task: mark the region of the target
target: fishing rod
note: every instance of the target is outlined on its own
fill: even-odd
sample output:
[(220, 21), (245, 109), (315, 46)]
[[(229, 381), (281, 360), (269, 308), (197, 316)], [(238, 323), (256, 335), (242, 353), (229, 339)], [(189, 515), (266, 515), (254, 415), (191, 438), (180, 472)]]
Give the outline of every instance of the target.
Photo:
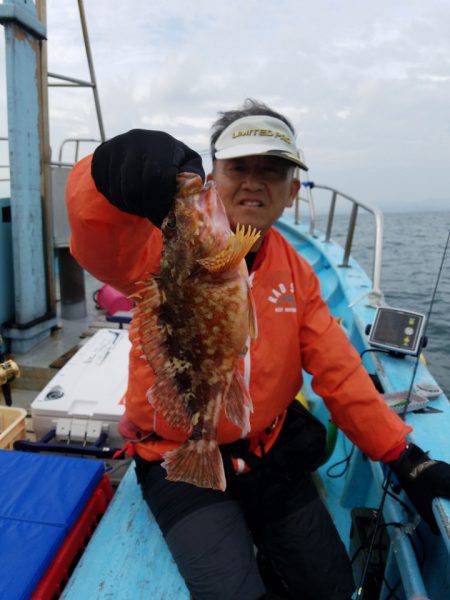
[[(441, 276), (443, 269), (450, 240), (450, 230), (449, 230), (438, 273), (426, 317), (423, 333), (420, 341), (409, 388), (404, 407), (400, 415), (400, 419), (404, 420), (411, 400), (411, 395), (424, 343), (425, 334), (429, 324)], [(383, 484), (383, 494), (378, 508), (374, 531), (371, 538), (368, 554), (364, 566), (363, 572), (357, 589), (356, 600), (358, 600), (362, 597), (370, 563), (374, 548), (377, 536), (381, 528), (381, 521), (383, 513), (385, 501), (388, 494), (388, 489), (391, 483), (393, 471), (389, 468)]]

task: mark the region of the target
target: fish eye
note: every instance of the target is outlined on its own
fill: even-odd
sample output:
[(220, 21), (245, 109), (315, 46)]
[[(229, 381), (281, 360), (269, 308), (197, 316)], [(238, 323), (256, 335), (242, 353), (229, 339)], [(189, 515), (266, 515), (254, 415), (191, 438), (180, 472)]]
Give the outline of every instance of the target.
[(168, 229), (172, 230), (175, 229), (176, 225), (176, 221), (175, 216), (172, 212), (168, 217), (165, 225)]

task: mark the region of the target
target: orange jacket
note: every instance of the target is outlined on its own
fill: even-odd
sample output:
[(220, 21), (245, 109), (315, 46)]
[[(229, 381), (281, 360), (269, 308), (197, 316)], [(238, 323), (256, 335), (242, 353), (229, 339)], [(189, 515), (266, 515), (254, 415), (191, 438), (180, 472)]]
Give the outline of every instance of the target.
[[(273, 227), (266, 235), (252, 270), (251, 279), (258, 321), (258, 338), (252, 342), (243, 365), (244, 378), (249, 387), (254, 406), (249, 437), (261, 434), (289, 405), (302, 385), (302, 368), (313, 375), (312, 387), (325, 401), (333, 420), (360, 449), (374, 460), (382, 459), (404, 445), (405, 437), (412, 429), (389, 409), (374, 387), (361, 362), (360, 358), (322, 299), (318, 280), (312, 268)], [(111, 285), (125, 294), (135, 292), (135, 285), (149, 272), (158, 271), (162, 242), (161, 233), (144, 218), (122, 212), (110, 204), (97, 190), (90, 173), (91, 156), (79, 161), (70, 173), (67, 188), (67, 202), (71, 233), (71, 252), (78, 262), (98, 279)], [(162, 440), (137, 443), (137, 451), (144, 459), (157, 460), (167, 450), (176, 447), (185, 436), (172, 428), (155, 412), (146, 397), (155, 375), (133, 346), (130, 353), (129, 383), (126, 395), (126, 414), (129, 420), (144, 432), (155, 432)], [(239, 439), (243, 433), (222, 414), (218, 426), (218, 443), (230, 443)]]

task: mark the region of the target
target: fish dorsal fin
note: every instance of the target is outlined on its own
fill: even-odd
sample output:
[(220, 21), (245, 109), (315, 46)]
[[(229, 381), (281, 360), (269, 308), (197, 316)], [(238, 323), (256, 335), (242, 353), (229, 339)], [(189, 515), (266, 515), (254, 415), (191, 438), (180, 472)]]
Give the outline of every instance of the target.
[(241, 261), (246, 255), (260, 236), (260, 232), (250, 226), (245, 231), (245, 226), (237, 225), (235, 234), (230, 234), (226, 248), (214, 256), (201, 259), (198, 259), (198, 263), (210, 272), (215, 273), (230, 271), (238, 267)]
[(167, 328), (159, 317), (159, 310), (164, 297), (155, 278), (150, 276), (147, 280), (141, 283), (143, 287), (133, 296), (136, 302), (136, 306), (130, 339), (141, 353), (141, 357), (149, 364), (155, 375), (155, 383), (147, 392), (147, 399), (153, 407), (171, 427), (177, 428), (189, 433), (192, 428), (191, 421), (192, 415), (186, 396), (179, 393), (175, 379), (176, 371), (184, 368), (180, 361), (168, 353), (166, 342)]

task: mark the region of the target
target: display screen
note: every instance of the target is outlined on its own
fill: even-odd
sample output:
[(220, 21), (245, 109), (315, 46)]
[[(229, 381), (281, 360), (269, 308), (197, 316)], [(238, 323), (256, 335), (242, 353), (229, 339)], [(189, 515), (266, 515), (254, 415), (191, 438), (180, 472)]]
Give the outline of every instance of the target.
[(419, 314), (396, 309), (384, 308), (380, 308), (377, 313), (375, 321), (370, 334), (369, 342), (380, 345), (399, 349), (407, 352), (416, 353), (421, 333), (424, 320), (424, 316)]

